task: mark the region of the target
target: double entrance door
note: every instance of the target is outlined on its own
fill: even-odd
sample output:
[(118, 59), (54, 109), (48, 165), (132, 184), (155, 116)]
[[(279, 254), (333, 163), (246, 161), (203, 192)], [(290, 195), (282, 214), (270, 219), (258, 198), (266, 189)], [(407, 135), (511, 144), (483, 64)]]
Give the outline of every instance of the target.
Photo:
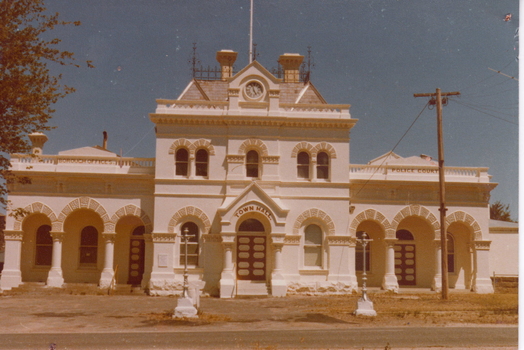
[(415, 248), (415, 244), (397, 244), (394, 246), (395, 252), (395, 272), (399, 285), (405, 285), (412, 286), (416, 285), (416, 279)]
[(266, 281), (266, 261), (267, 251), (266, 236), (258, 234), (256, 235), (239, 234), (237, 237), (237, 278), (241, 280)]

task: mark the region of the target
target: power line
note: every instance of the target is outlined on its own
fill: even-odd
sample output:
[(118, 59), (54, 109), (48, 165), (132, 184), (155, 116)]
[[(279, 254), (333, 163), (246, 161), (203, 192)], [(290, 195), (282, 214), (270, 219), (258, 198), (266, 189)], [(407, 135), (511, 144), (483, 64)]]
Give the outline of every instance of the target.
[(455, 102), (464, 106), (472, 109), (481, 113), (488, 115), (506, 122), (511, 124), (518, 125), (518, 123), (511, 121), (505, 119), (500, 117), (483, 111), (470, 105), (464, 103), (457, 100), (451, 99), (448, 100)]
[[(392, 153), (393, 153), (396, 148), (404, 138), (411, 129), (422, 114), (429, 104), (429, 100), (424, 107), (411, 124), (399, 140), (391, 150), (387, 153), (388, 155)], [(382, 162), (375, 170), (358, 191), (354, 196), (358, 196), (361, 191), (363, 190), (373, 177), (376, 173), (382, 166), (387, 159), (387, 155)]]

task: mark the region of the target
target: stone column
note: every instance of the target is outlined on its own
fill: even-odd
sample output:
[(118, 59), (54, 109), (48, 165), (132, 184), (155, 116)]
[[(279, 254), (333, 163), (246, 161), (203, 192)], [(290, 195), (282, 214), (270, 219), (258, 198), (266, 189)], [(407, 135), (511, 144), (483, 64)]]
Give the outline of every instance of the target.
[(153, 245), (152, 241), (151, 234), (144, 234), (145, 247), (144, 256), (145, 254), (144, 267), (144, 272), (141, 284), (142, 289), (147, 289), (149, 281), (150, 281), (153, 263)]
[(271, 275), (271, 293), (273, 297), (281, 297), (286, 296), (287, 290), (287, 284), (283, 276), (282, 271), (282, 251), (284, 243), (285, 234), (271, 234), (272, 244), (272, 248), (274, 255), (273, 260), (274, 262), (273, 271)]
[(358, 281), (356, 273), (356, 264), (355, 266), (356, 258), (356, 248), (357, 242), (356, 237), (349, 237), (348, 244), (348, 262), (349, 272), (348, 270), (349, 276), (349, 282), (355, 292), (358, 292)]
[(62, 250), (62, 245), (64, 234), (64, 232), (50, 232), (53, 241), (52, 260), (52, 265), (50, 270), (48, 274), (46, 285), (49, 287), (55, 287), (60, 288), (64, 285), (64, 280), (61, 266)]
[(233, 254), (235, 242), (235, 235), (222, 235), (222, 243), (224, 255), (224, 259), (223, 270), (221, 274), (220, 285), (220, 298), (231, 298), (234, 296), (235, 288), (235, 280), (236, 282), (233, 260)]
[(151, 235), (153, 247), (153, 260), (151, 276), (148, 286), (150, 294), (163, 296), (172, 295), (176, 295), (180, 290), (177, 286), (175, 281), (174, 264), (174, 254), (176, 238), (176, 233), (152, 233)]
[(398, 281), (395, 272), (395, 249), (394, 249), (397, 238), (393, 239), (385, 239), (386, 247), (386, 260), (385, 262), (386, 266), (385, 270), (386, 272), (383, 279), (382, 286), (383, 290), (392, 291), (398, 294), (399, 288)]
[(196, 173), (195, 166), (195, 152), (193, 149), (189, 151), (188, 160), (188, 170), (187, 174), (189, 179), (193, 179), (194, 178)]
[(22, 245), (23, 231), (9, 230), (4, 230), (5, 249), (4, 266), (0, 280), (0, 290), (9, 290), (12, 288), (17, 287), (22, 283), (21, 272), (21, 249)]
[(433, 291), (440, 292), (442, 291), (442, 279), (441, 246), (441, 242), (440, 240), (436, 240), (432, 242), (434, 242), (435, 272), (433, 280), (432, 287), (431, 287)]
[(474, 244), (475, 253), (474, 256), (475, 275), (473, 283), (473, 291), (481, 294), (494, 293), (493, 285), (490, 277), (489, 258), (489, 253), (490, 245), (491, 241), (475, 241)]
[(104, 267), (102, 271), (101, 276), (99, 283), (99, 288), (108, 288), (110, 287), (114, 277), (114, 271), (113, 267), (114, 259), (114, 243), (116, 235), (115, 233), (102, 233), (102, 237), (104, 238), (105, 242)]

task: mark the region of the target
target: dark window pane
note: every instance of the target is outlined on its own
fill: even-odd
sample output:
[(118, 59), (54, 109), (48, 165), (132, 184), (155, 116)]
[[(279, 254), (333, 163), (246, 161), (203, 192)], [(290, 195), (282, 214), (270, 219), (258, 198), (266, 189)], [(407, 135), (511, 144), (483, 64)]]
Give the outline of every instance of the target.
[(448, 254), (448, 272), (453, 273), (455, 272), (455, 263), (454, 254)]
[(51, 226), (47, 225), (43, 225), (38, 228), (36, 235), (36, 244), (51, 244), (53, 243), (52, 238), (50, 234), (51, 228)]
[(98, 232), (95, 227), (91, 226), (87, 226), (82, 230), (81, 235), (81, 246), (97, 246), (98, 244)]
[(52, 262), (52, 246), (46, 245), (44, 246), (37, 246), (36, 249), (36, 253), (35, 264), (38, 265), (50, 266)]
[(80, 264), (96, 264), (97, 262), (97, 247), (81, 247), (80, 250)]
[(206, 150), (202, 149), (201, 149), (197, 151), (195, 159), (196, 159), (196, 162), (208, 162), (208, 153)]
[(188, 172), (188, 163), (181, 163), (177, 162), (176, 165), (176, 175), (187, 176)]
[(145, 232), (145, 226), (139, 226), (135, 228), (132, 234), (132, 235), (136, 236), (140, 236), (144, 234)]
[(329, 167), (327, 166), (317, 166), (317, 178), (320, 179), (328, 179), (329, 177)]
[(317, 164), (320, 165), (329, 165), (329, 157), (326, 152), (322, 152), (317, 155)]
[(199, 176), (208, 176), (208, 164), (206, 163), (196, 163), (196, 175)]
[(399, 240), (414, 240), (414, 238), (411, 232), (403, 229), (396, 232), (396, 238)]
[(239, 227), (239, 231), (250, 232), (264, 232), (265, 230), (263, 224), (259, 221), (255, 219), (247, 219), (241, 223)]
[(185, 161), (187, 162), (189, 158), (188, 153), (189, 152), (185, 149), (181, 148), (182, 149), (177, 150), (176, 155), (176, 161)]
[(183, 176), (187, 176), (188, 172), (188, 161), (189, 157), (188, 152), (186, 149), (180, 148), (182, 149), (177, 150), (175, 158), (176, 174), (177, 175)]
[(252, 150), (247, 153), (246, 160), (247, 163), (257, 163), (258, 165), (258, 154), (257, 152)]
[(309, 154), (305, 152), (300, 152), (297, 157), (297, 163), (300, 165), (309, 165), (310, 161)]
[(246, 167), (246, 176), (249, 177), (258, 177), (258, 165), (253, 165), (247, 164)]

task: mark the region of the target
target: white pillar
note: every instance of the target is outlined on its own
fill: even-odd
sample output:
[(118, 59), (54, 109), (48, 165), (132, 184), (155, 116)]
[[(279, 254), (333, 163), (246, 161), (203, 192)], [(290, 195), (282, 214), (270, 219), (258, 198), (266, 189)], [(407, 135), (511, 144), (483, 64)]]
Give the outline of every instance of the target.
[(145, 254), (144, 263), (144, 272), (141, 284), (142, 289), (147, 289), (151, 276), (153, 265), (153, 245), (152, 241), (151, 234), (144, 234), (145, 247), (144, 256)]
[(282, 251), (284, 243), (285, 234), (279, 234), (275, 235), (271, 235), (272, 243), (272, 248), (274, 256), (273, 259), (273, 271), (271, 275), (271, 293), (273, 297), (282, 297), (286, 296), (287, 292), (287, 284), (282, 273)]
[(494, 293), (494, 290), (491, 278), (490, 279), (489, 256), (489, 250), (491, 241), (475, 241), (474, 243), (475, 253), (474, 257), (475, 269), (475, 275), (473, 289), (474, 292), (484, 294), (490, 293)]
[(53, 241), (52, 260), (52, 265), (50, 270), (48, 274), (46, 285), (49, 287), (55, 287), (60, 288), (64, 285), (64, 280), (61, 266), (62, 250), (62, 245), (64, 233), (62, 232), (50, 232)]
[(176, 233), (152, 233), (151, 235), (153, 247), (153, 260), (151, 276), (148, 284), (149, 292), (152, 295), (166, 296), (169, 295), (175, 295), (180, 292), (180, 285), (177, 286), (175, 281), (174, 264), (174, 256), (176, 237)]
[(386, 267), (386, 272), (383, 279), (382, 286), (383, 290), (392, 291), (398, 294), (399, 288), (399, 284), (395, 272), (395, 249), (394, 249), (397, 239), (385, 239), (386, 247), (386, 259), (385, 263)]
[(114, 277), (114, 271), (113, 267), (114, 259), (114, 244), (116, 233), (102, 233), (102, 237), (104, 238), (105, 242), (104, 267), (102, 271), (99, 283), (99, 288), (108, 288), (110, 287)]
[(21, 249), (22, 245), (23, 231), (9, 230), (4, 230), (5, 249), (4, 266), (0, 280), (0, 290), (9, 290), (12, 288), (17, 287), (22, 283), (21, 272)]
[(224, 266), (223, 270), (221, 274), (220, 285), (220, 298), (233, 298), (235, 291), (235, 281), (236, 281), (234, 269), (233, 258), (233, 253), (235, 242), (235, 235), (222, 235), (222, 243), (224, 254)]
[(432, 290), (438, 292), (442, 291), (442, 274), (441, 253), (441, 241), (439, 240), (435, 240), (434, 243), (435, 268), (435, 272), (432, 285)]

